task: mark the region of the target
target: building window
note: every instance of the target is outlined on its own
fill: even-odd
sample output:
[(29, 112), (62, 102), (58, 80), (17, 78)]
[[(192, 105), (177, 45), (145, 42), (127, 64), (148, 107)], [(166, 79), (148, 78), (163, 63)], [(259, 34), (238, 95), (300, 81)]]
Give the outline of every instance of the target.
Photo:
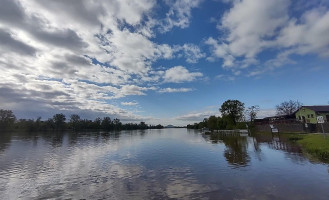
[(307, 118), (310, 118), (310, 115), (308, 113)]
[(311, 118), (314, 118), (314, 116), (315, 115), (311, 114)]

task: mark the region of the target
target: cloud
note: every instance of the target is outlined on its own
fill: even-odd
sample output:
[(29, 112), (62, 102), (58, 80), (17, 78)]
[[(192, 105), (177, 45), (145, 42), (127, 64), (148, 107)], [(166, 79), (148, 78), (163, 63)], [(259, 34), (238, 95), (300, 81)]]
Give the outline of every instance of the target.
[[(124, 85), (120, 87), (115, 87), (107, 85), (103, 86), (85, 82), (69, 80), (42, 79), (33, 75), (11, 74), (9, 77), (7, 72), (0, 75), (0, 87), (1, 95), (0, 100), (1, 104), (4, 108), (11, 109), (22, 116), (26, 116), (25, 113), (38, 114), (35, 116), (49, 117), (57, 112), (76, 113), (83, 113), (87, 115), (84, 117), (93, 117), (97, 115), (102, 116), (105, 114), (117, 117), (124, 120), (132, 120), (145, 119), (145, 117), (140, 116), (107, 103), (108, 100), (120, 98), (129, 95), (145, 95), (144, 91), (154, 88), (149, 88), (132, 85)], [(38, 112), (36, 113), (36, 106)]]
[(277, 45), (287, 48), (291, 48), (295, 51), (291, 52), (302, 55), (309, 54), (317, 54), (321, 56), (328, 57), (329, 55), (329, 38), (325, 36), (329, 33), (329, 10), (319, 8), (317, 9), (313, 9), (304, 13), (301, 18), (300, 22), (296, 19), (290, 19), (289, 24), (282, 29), (277, 39)]
[[(144, 15), (145, 14), (151, 10), (155, 5), (155, 1), (151, 0), (132, 1), (130, 0), (118, 0), (120, 1), (115, 1), (116, 4), (115, 9), (118, 9), (118, 11), (113, 11), (118, 13), (117, 14), (118, 19), (124, 20), (127, 23), (134, 25), (138, 24), (142, 19)], [(111, 4), (111, 2), (108, 3)]]
[[(115, 116), (122, 119), (132, 120), (149, 118), (145, 116), (141, 116), (113, 105), (112, 100), (134, 95), (146, 95), (157, 88), (160, 81), (164, 80), (165, 72), (154, 67), (154, 63), (161, 59), (171, 59), (184, 57), (186, 62), (195, 63), (204, 56), (199, 47), (191, 43), (178, 45), (154, 42), (153, 38), (159, 25), (153, 11), (157, 1), (149, 0), (132, 1), (128, 0), (98, 1), (66, 1), (62, 0), (47, 2), (40, 0), (2, 0), (0, 10), (0, 71), (1, 105), (20, 113), (33, 112), (32, 108), (37, 108), (46, 115), (50, 112), (83, 112), (92, 115), (101, 113)], [(199, 4), (199, 1), (191, 1), (171, 2), (167, 1), (168, 5), (173, 3), (174, 7), (167, 9), (180, 13), (176, 19), (176, 14), (169, 14), (170, 23), (185, 18), (189, 20), (191, 16), (190, 11)], [(179, 79), (166, 76), (166, 80), (177, 82), (191, 81), (203, 75), (199, 73), (192, 73), (183, 67), (183, 78)], [(173, 26), (185, 27), (186, 21), (184, 26), (174, 23)]]
[(151, 63), (159, 58), (170, 58), (172, 54), (171, 49), (168, 45), (158, 45), (153, 43), (146, 37), (141, 34), (136, 33), (132, 33), (127, 30), (114, 30), (110, 35), (106, 35), (106, 41), (112, 45), (104, 46), (103, 48), (110, 52), (112, 57), (109, 61), (110, 64), (117, 67), (122, 70), (126, 71), (129, 73), (146, 74), (151, 68)]
[(121, 87), (120, 91), (118, 91), (118, 97), (123, 97), (129, 95), (145, 95), (144, 91), (150, 90), (154, 90), (157, 88), (153, 87), (142, 87), (134, 85), (125, 85)]
[(274, 109), (260, 109), (258, 113), (257, 114), (257, 118), (260, 119), (267, 117), (274, 116), (276, 115), (276, 110)]
[(10, 52), (13, 52), (25, 55), (34, 56), (37, 50), (33, 47), (20, 41), (15, 39), (12, 34), (3, 29), (0, 28), (0, 38), (1, 48), (0, 53), (2, 54)]
[(202, 52), (200, 48), (196, 45), (192, 44), (188, 43), (190, 44), (186, 44), (179, 46), (180, 45), (176, 45), (174, 48), (174, 51), (179, 52), (183, 52), (177, 55), (180, 56), (182, 56), (186, 58), (186, 62), (191, 63), (197, 63), (200, 59), (205, 57), (206, 55), (206, 54)]
[(0, 10), (5, 12), (4, 14), (0, 14), (0, 22), (10, 27), (13, 31), (18, 33), (22, 37), (30, 39), (38, 40), (40, 42), (47, 43), (61, 48), (65, 48), (73, 50), (76, 50), (87, 47), (88, 45), (77, 33), (77, 32), (68, 27), (60, 27), (52, 26), (48, 20), (41, 15), (38, 15), (34, 12), (29, 9), (24, 8), (26, 2), (22, 1), (10, 1), (4, 0), (3, 4), (3, 8), (7, 8), (7, 5), (12, 12), (8, 13), (8, 11)]
[(194, 90), (191, 88), (164, 88), (162, 89), (161, 90), (160, 88), (159, 93), (172, 93), (185, 92), (189, 92)]
[(212, 56), (208, 59), (220, 58), (224, 59), (223, 67), (233, 67), (236, 57), (249, 58), (253, 58), (267, 46), (270, 41), (266, 39), (272, 37), (277, 29), (285, 24), (288, 20), (287, 9), (288, 11), (289, 2), (284, 0), (275, 1), (277, 0), (244, 0), (240, 1), (235, 1), (232, 8), (227, 12), (224, 15), (218, 28), (221, 30), (226, 30), (228, 33), (223, 43), (211, 38), (210, 38), (205, 42), (212, 47)]
[(197, 63), (199, 59), (200, 59), (206, 56), (200, 49), (197, 45), (191, 44), (175, 45), (171, 46), (167, 44), (157, 44), (153, 42), (146, 36), (142, 34), (138, 33), (132, 33), (126, 29), (124, 30), (114, 30), (109, 34), (102, 38), (102, 42), (107, 41), (105, 42), (112, 45), (102, 46), (106, 51), (111, 53), (111, 60), (108, 62), (113, 66), (115, 66), (122, 70), (126, 71), (130, 73), (141, 75), (146, 74), (151, 70), (151, 64), (155, 61), (159, 59), (171, 59), (177, 57), (184, 57), (188, 63)]
[(218, 75), (214, 78), (221, 80), (228, 81), (232, 81), (236, 80), (236, 77), (234, 76), (227, 75), (221, 74), (219, 75)]
[(194, 112), (182, 115), (175, 117), (176, 120), (185, 121), (195, 123), (193, 122), (198, 122), (203, 121), (204, 118), (208, 118), (210, 116), (214, 115), (218, 116), (218, 111), (203, 111), (199, 112)]
[(234, 4), (234, 6), (224, 16), (221, 23), (220, 29), (225, 29), (230, 31), (226, 41), (229, 43), (229, 50), (233, 56), (243, 56), (248, 58), (252, 58), (260, 52), (264, 46), (266, 46), (268, 41), (266, 38), (273, 36), (277, 28), (279, 28), (287, 22), (288, 18), (287, 12), (288, 10), (289, 2), (284, 0), (244, 0)]
[(181, 66), (175, 66), (165, 71), (164, 77), (164, 81), (167, 82), (177, 83), (193, 81), (197, 78), (203, 76), (203, 74), (199, 72), (189, 72), (185, 67)]
[(121, 102), (121, 105), (128, 106), (135, 106), (139, 104), (136, 102)]
[(166, 13), (166, 17), (160, 24), (160, 31), (163, 32), (167, 32), (171, 30), (172, 28), (176, 27), (183, 28), (187, 28), (189, 25), (191, 16), (191, 12), (193, 8), (197, 8), (202, 1), (203, 0), (165, 0), (166, 4), (170, 7), (170, 10)]
[[(243, 74), (260, 74), (279, 66), (289, 63), (295, 63), (290, 57), (292, 55), (300, 55), (313, 54), (325, 57), (329, 57), (329, 39), (325, 36), (329, 34), (329, 13), (328, 8), (322, 3), (307, 5), (308, 9), (301, 8), (300, 2), (281, 0), (242, 0), (240, 1), (230, 1), (232, 7), (224, 14), (219, 23), (218, 28), (221, 33), (224, 33), (224, 37), (217, 39), (210, 36), (205, 43), (211, 48), (211, 55), (207, 57), (207, 60), (213, 62), (219, 58), (223, 59), (223, 68), (236, 69), (245, 69), (250, 66), (255, 66), (264, 69), (252, 69), (251, 72)], [(275, 56), (264, 61), (258, 58), (260, 54), (265, 52), (269, 52)], [(290, 10), (290, 8), (299, 9), (298, 14)]]

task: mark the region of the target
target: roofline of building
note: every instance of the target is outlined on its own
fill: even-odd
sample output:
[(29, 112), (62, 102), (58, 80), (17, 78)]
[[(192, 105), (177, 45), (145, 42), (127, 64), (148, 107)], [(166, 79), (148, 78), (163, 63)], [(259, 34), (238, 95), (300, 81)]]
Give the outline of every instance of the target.
[(306, 106), (304, 105), (300, 107), (312, 107), (316, 106), (321, 107), (329, 106), (329, 105), (306, 105), (308, 106)]

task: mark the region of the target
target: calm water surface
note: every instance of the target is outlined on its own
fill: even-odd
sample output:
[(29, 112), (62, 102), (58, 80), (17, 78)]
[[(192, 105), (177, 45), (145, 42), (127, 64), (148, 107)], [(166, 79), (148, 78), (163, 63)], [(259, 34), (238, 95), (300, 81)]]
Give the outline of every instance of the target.
[(300, 149), (283, 138), (267, 136), (255, 137), (237, 135), (233, 136), (218, 136), (214, 137), (206, 136), (197, 131), (182, 129), (165, 129), (161, 130), (131, 131), (123, 131), (119, 133), (92, 132), (75, 134), (71, 133), (16, 133), (0, 135), (0, 199), (77, 199), (81, 198), (90, 199), (325, 199), (329, 199), (329, 176), (327, 164), (313, 162), (303, 156)]

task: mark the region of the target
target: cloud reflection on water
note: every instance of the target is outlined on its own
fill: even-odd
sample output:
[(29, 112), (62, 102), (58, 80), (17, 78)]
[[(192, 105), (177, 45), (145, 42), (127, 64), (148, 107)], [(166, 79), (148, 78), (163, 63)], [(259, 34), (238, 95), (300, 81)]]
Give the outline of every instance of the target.
[[(28, 198), (39, 199), (58, 198), (67, 199), (71, 198), (104, 199), (240, 199), (247, 197), (255, 199), (271, 199), (296, 197), (295, 190), (302, 190), (300, 196), (319, 197), (329, 187), (325, 184), (318, 185), (314, 182), (329, 183), (321, 170), (327, 175), (327, 167), (310, 163), (300, 154), (298, 149), (289, 145), (283, 138), (278, 141), (270, 136), (253, 137), (227, 136), (222, 135), (214, 136), (201, 135), (200, 133), (183, 129), (165, 129), (153, 131), (130, 131), (119, 133), (90, 133), (49, 135), (45, 134), (17, 135), (13, 134), (10, 144), (8, 138), (4, 140), (6, 144), (0, 155), (0, 196), (5, 199), (21, 199)], [(286, 186), (282, 182), (289, 184), (291, 189), (286, 191)], [(312, 178), (305, 174), (305, 170), (312, 174)]]

